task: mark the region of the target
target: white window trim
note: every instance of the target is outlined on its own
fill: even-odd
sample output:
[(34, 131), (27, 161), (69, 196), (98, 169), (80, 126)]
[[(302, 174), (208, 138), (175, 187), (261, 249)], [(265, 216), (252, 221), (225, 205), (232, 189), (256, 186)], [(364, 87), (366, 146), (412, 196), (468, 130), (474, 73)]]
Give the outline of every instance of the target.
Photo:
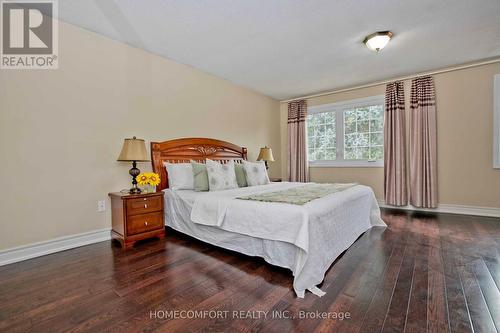
[(336, 116), (336, 137), (337, 147), (336, 145), (337, 156), (337, 160), (321, 160), (309, 161), (309, 167), (315, 168), (316, 167), (345, 167), (349, 168), (354, 167), (359, 167), (363, 168), (370, 167), (383, 167), (383, 160), (375, 160), (371, 161), (367, 160), (347, 160), (341, 159), (342, 153), (344, 149), (343, 144), (343, 131), (344, 127), (343, 120), (343, 110), (347, 109), (364, 107), (376, 104), (381, 104), (385, 108), (385, 95), (378, 95), (370, 97), (334, 103), (311, 106), (308, 107), (308, 114), (314, 114), (326, 112), (335, 112)]
[(493, 143), (494, 141), (493, 148), (493, 168), (500, 169), (500, 73), (494, 76), (494, 86), (493, 90), (494, 98), (494, 116), (493, 127), (494, 138)]
[(384, 160), (375, 160), (371, 161), (367, 160), (316, 160), (314, 161), (309, 161), (309, 167), (318, 168), (329, 168), (333, 167), (340, 168), (384, 168)]

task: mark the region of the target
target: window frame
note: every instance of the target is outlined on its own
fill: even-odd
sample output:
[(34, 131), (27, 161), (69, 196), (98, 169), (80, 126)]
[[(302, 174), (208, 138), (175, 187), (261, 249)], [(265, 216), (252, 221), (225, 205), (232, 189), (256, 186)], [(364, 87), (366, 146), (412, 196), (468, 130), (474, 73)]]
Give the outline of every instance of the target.
[(496, 74), (494, 77), (493, 89), (494, 101), (493, 100), (494, 105), (493, 112), (494, 110), (493, 129), (493, 136), (494, 134), (493, 143), (493, 168), (500, 169), (500, 74)]
[[(344, 152), (344, 110), (364, 107), (376, 105), (382, 105), (383, 112), (385, 112), (385, 95), (377, 95), (369, 97), (344, 101), (335, 103), (325, 104), (314, 106), (308, 106), (308, 115), (329, 112), (335, 113), (336, 145), (336, 160), (320, 160), (308, 161), (310, 167), (379, 167), (377, 168), (383, 167), (384, 163), (383, 159), (377, 160), (347, 160), (343, 158)], [(307, 148), (309, 148), (309, 144), (307, 141)], [(305, 137), (308, 138), (307, 132)]]

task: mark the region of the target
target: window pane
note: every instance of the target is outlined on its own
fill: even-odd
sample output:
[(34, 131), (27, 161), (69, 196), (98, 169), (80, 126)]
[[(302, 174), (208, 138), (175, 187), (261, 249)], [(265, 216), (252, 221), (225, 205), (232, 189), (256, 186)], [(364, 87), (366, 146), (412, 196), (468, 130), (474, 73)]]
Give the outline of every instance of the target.
[(316, 153), (316, 160), (324, 160), (325, 158), (324, 150), (323, 149), (321, 150), (317, 150)]
[(334, 117), (328, 124), (328, 131), (329, 129), (328, 135), (332, 135), (335, 136), (336, 134), (336, 122)]
[(336, 149), (334, 148), (332, 149), (326, 149), (325, 154), (325, 159), (328, 160), (335, 160), (336, 158)]
[(335, 115), (334, 111), (308, 115), (307, 120), (308, 142), (308, 159), (311, 161), (317, 160), (334, 159), (336, 158), (336, 138)]
[(383, 106), (381, 105), (370, 106), (371, 116), (371, 118), (374, 119), (379, 119), (383, 121)]
[(315, 114), (314, 117), (316, 118), (317, 124), (323, 124), (324, 122), (324, 113), (317, 113), (319, 114)]
[(356, 148), (345, 148), (344, 153), (344, 159), (347, 160), (356, 159)]
[(323, 124), (319, 126), (318, 125), (317, 130), (318, 130), (317, 133), (318, 136), (325, 137), (326, 133), (326, 129), (327, 129), (326, 125)]
[(344, 131), (346, 134), (351, 133), (357, 132), (356, 131), (356, 123), (355, 121), (353, 122), (345, 122), (344, 125), (345, 128)]
[(360, 121), (359, 123), (358, 121), (357, 131), (360, 132), (369, 132), (369, 121)]
[(309, 115), (308, 114), (306, 123), (307, 125), (307, 134), (309, 143), (312, 142), (312, 137), (314, 137), (315, 133), (315, 126), (317, 121), (314, 115)]
[(325, 146), (328, 148), (335, 148), (336, 146), (336, 139), (335, 135), (329, 134), (328, 134), (325, 139)]
[(317, 149), (323, 147), (324, 143), (323, 140), (324, 142), (324, 137), (319, 137), (319, 136), (314, 138), (314, 147)]
[(383, 159), (383, 148), (382, 146), (378, 146), (376, 147), (371, 147), (370, 150), (370, 159), (373, 160), (378, 160)]
[(316, 146), (316, 137), (314, 136), (310, 138), (309, 137), (308, 143), (308, 147), (311, 148), (315, 148)]
[(309, 149), (308, 152), (308, 159), (311, 160), (316, 160), (316, 150), (312, 149)]
[(357, 119), (356, 116), (356, 109), (352, 109), (354, 110), (348, 110), (344, 111), (344, 122), (348, 122), (355, 123)]
[(357, 146), (362, 146), (364, 147), (369, 146), (369, 133), (358, 133), (358, 138), (357, 142), (358, 142)]
[(370, 148), (368, 147), (360, 147), (358, 151), (358, 159), (369, 160), (370, 158)]
[(369, 120), (370, 116), (369, 108), (365, 107), (363, 108), (358, 108), (357, 111), (357, 119), (358, 121)]
[(322, 125), (315, 125), (312, 129), (312, 136), (317, 137), (319, 133), (319, 127)]
[(326, 124), (330, 124), (335, 123), (335, 113), (333, 112), (326, 112), (328, 113), (324, 113), (324, 121)]
[(346, 134), (344, 137), (344, 144), (345, 148), (351, 148), (357, 145), (356, 144), (357, 133), (352, 133), (354, 134)]
[(380, 119), (373, 119), (373, 117), (371, 121), (370, 119), (370, 131), (383, 131), (383, 121)]
[(371, 146), (376, 145), (383, 145), (383, 133), (381, 132), (374, 132), (370, 133), (370, 144)]
[(310, 130), (312, 136), (316, 137), (318, 133), (318, 130), (317, 129), (319, 125), (317, 124), (313, 126), (312, 126)]
[(316, 117), (313, 116), (315, 115), (308, 115), (306, 122), (307, 124), (307, 128), (309, 133), (313, 131), (315, 124), (316, 126), (317, 121)]
[(344, 159), (349, 160), (379, 160), (383, 158), (383, 105), (375, 105), (371, 106), (344, 110)]

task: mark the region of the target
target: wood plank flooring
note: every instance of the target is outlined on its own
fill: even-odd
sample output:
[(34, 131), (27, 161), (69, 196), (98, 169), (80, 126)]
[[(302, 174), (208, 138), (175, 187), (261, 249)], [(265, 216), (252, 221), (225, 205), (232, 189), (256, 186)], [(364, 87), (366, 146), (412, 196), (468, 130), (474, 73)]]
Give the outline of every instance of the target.
[[(167, 239), (147, 241), (125, 252), (112, 242), (104, 242), (0, 267), (0, 332), (281, 332), (497, 332), (500, 328), (500, 219), (446, 214), (411, 213), (394, 210), (383, 210), (383, 217), (389, 228), (374, 228), (360, 237), (330, 268), (321, 287), (327, 294), (321, 299), (307, 292), (305, 299), (297, 299), (292, 290), (292, 275), (288, 270), (272, 266), (257, 258), (251, 258), (197, 241), (167, 228)], [(183, 318), (196, 315), (205, 318)], [(181, 310), (177, 315), (170, 310)], [(341, 315), (350, 317), (339, 320)]]

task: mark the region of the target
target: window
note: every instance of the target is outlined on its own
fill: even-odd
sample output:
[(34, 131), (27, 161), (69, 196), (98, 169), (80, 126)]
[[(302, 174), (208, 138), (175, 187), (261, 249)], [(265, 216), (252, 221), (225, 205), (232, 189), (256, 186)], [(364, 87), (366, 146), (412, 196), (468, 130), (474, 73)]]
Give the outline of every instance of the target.
[(309, 107), (307, 121), (308, 157), (311, 166), (368, 167), (383, 167), (383, 132), (384, 110), (384, 95), (338, 103)]

